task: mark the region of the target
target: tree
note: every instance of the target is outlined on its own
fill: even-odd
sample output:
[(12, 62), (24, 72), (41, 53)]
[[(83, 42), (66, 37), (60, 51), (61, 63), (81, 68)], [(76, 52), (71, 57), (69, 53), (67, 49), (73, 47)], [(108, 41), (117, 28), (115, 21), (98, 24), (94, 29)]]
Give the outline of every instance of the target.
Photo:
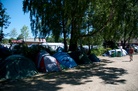
[(114, 4), (114, 9), (112, 9), (116, 12), (114, 12), (114, 16), (112, 20), (112, 24), (111, 22), (105, 29), (106, 29), (106, 32), (103, 32), (104, 39), (110, 41), (116, 41), (114, 42), (122, 40), (122, 42), (121, 42), (123, 47), (123, 49), (128, 41), (128, 44), (130, 40), (133, 39), (137, 38), (138, 32), (137, 33), (138, 29), (138, 15), (137, 17), (138, 11), (138, 1), (136, 0), (126, 0), (124, 1), (116, 0)]
[[(108, 41), (117, 42), (121, 40), (122, 40), (122, 46), (125, 47), (127, 41), (129, 43), (130, 40), (133, 39), (137, 38), (138, 32), (138, 15), (137, 17), (138, 11), (138, 1), (136, 0), (127, 0), (123, 1), (117, 0), (108, 0), (108, 2), (107, 2), (100, 0), (96, 0), (96, 2), (95, 3), (91, 3), (93, 4), (91, 9), (92, 9), (94, 13), (91, 15), (93, 15), (91, 20), (89, 20), (90, 24), (92, 24), (93, 28), (94, 31), (97, 32), (97, 30), (102, 30), (100, 29), (104, 30), (100, 32), (100, 36), (102, 36), (104, 40), (104, 41)], [(91, 37), (94, 32), (91, 35), (91, 31), (89, 34)], [(97, 36), (95, 33), (93, 36)], [(101, 28), (102, 27), (104, 28)]]
[(85, 16), (85, 12), (86, 13), (90, 3), (93, 1), (89, 0), (76, 0), (74, 1), (66, 0), (66, 5), (65, 3), (66, 7), (65, 5), (66, 11), (65, 9), (65, 14), (67, 14), (68, 18), (67, 16), (67, 20), (71, 23), (69, 24), (71, 37), (70, 39), (70, 43), (69, 50), (71, 51), (75, 51), (77, 48), (78, 44), (78, 40), (79, 40), (81, 35), (80, 33), (83, 21), (83, 17)]
[(55, 36), (55, 40), (59, 39), (59, 36), (62, 34), (64, 34), (64, 43), (66, 43), (66, 39), (67, 33), (69, 33), (68, 36), (71, 32), (70, 48), (71, 52), (72, 50), (76, 50), (80, 26), (82, 22), (82, 17), (83, 17), (86, 10), (88, 6), (88, 4), (92, 1), (90, 0), (77, 0), (73, 1), (67, 0), (60, 0), (56, 1), (50, 0), (30, 0), (24, 0), (23, 3), (23, 11), (26, 13), (30, 11), (31, 31), (32, 29), (33, 34), (36, 36), (37, 36), (39, 32), (40, 35), (38, 36), (46, 37), (46, 35), (51, 34), (52, 34)]
[(12, 29), (9, 35), (11, 38), (16, 38), (18, 34), (16, 29), (14, 29), (16, 28)]
[(21, 34), (22, 34), (24, 40), (26, 40), (27, 39), (29, 35), (29, 31), (27, 26), (24, 25), (21, 30)]
[(7, 9), (3, 8), (3, 5), (0, 0), (0, 42), (2, 40), (4, 36), (3, 32), (3, 28), (7, 28), (9, 26), (10, 22), (8, 21), (10, 18), (8, 14), (7, 16), (6, 10)]
[(138, 11), (138, 1), (134, 0), (130, 0), (122, 2), (122, 4), (123, 8), (122, 6), (123, 11), (121, 11), (121, 15), (123, 15), (119, 17), (123, 19), (121, 21), (120, 19), (121, 29), (121, 33), (124, 34), (120, 37), (122, 37), (122, 46), (125, 47), (126, 43), (126, 42), (130, 43), (130, 40), (138, 37), (137, 34), (138, 34), (137, 30), (138, 32), (138, 15), (137, 17)]
[(21, 33), (17, 38), (17, 40), (21, 40), (22, 39), (23, 41), (24, 37)]
[(5, 37), (2, 41), (3, 44), (8, 44), (9, 43), (9, 39), (5, 39)]
[[(75, 1), (67, 0), (32, 0), (24, 0), (23, 3), (23, 9), (24, 13), (26, 13), (30, 12), (31, 29), (34, 35), (37, 36), (44, 37), (49, 36), (49, 35), (54, 37), (56, 42), (57, 41), (58, 41), (62, 34), (64, 37), (64, 45), (66, 42), (66, 40), (69, 34), (70, 37), (69, 48), (70, 51), (73, 51), (77, 49), (79, 39), (80, 40), (87, 41), (92, 39), (92, 40), (100, 38), (100, 41), (115, 41), (115, 42), (121, 39), (125, 39), (123, 40), (125, 41), (131, 38), (135, 38), (137, 36), (138, 22), (137, 24), (138, 18), (137, 14), (138, 12), (137, 10), (138, 6), (138, 1), (136, 0), (127, 0), (123, 1), (117, 0), (108, 0), (108, 2), (107, 2), (103, 0), (73, 0)], [(84, 38), (87, 37), (89, 38)]]

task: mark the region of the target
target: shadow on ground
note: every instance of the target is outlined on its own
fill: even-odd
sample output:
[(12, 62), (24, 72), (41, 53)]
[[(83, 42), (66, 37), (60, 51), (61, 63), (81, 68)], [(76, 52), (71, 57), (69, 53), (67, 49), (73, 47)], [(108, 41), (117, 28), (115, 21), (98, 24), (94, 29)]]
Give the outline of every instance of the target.
[[(62, 72), (49, 73), (41, 74), (31, 78), (27, 79), (20, 80), (16, 80), (12, 81), (13, 80), (9, 80), (2, 82), (0, 82), (0, 91), (34, 91), (56, 91), (63, 88), (61, 87), (64, 87), (64, 84), (69, 85), (78, 85), (85, 84), (89, 82), (93, 82), (94, 81), (88, 78), (95, 76), (96, 76), (103, 80), (103, 83), (108, 84), (110, 84), (117, 85), (121, 83), (121, 84), (125, 84), (126, 79), (120, 79), (121, 76), (128, 73), (127, 72), (125, 69), (121, 68), (110, 67), (106, 67), (106, 65), (112, 63), (113, 61), (103, 59), (102, 62), (98, 63), (95, 63), (87, 65), (79, 65), (78, 67), (71, 69), (62, 71)], [(85, 78), (85, 82), (84, 80)]]

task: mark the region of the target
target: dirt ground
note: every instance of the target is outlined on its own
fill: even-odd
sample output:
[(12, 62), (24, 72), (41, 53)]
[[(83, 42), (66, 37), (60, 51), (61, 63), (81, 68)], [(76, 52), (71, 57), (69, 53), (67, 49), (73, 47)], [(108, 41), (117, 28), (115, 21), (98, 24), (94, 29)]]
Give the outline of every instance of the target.
[(130, 62), (129, 60), (129, 56), (117, 57), (106, 57), (98, 56), (102, 61), (99, 63), (88, 65), (82, 65), (72, 69), (61, 71), (63, 72), (48, 73), (42, 74), (42, 73), (35, 76), (34, 77), (21, 80), (11, 81), (0, 81), (0, 91), (138, 91), (138, 55), (134, 55), (134, 61)]

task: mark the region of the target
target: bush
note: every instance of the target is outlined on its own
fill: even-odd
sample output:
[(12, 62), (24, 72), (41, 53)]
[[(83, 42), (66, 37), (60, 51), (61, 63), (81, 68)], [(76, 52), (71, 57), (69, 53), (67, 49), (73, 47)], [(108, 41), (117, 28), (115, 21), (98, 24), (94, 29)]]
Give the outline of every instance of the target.
[(106, 48), (105, 51), (106, 52), (110, 50), (112, 50), (112, 48)]
[(96, 55), (97, 56), (101, 55), (107, 50), (105, 49), (101, 46), (102, 47), (95, 48), (97, 49), (92, 49), (91, 52), (92, 53)]
[(99, 56), (112, 49), (110, 48), (106, 48), (106, 49), (102, 46), (99, 47), (95, 49), (92, 49), (91, 52), (92, 53), (96, 55), (97, 56)]

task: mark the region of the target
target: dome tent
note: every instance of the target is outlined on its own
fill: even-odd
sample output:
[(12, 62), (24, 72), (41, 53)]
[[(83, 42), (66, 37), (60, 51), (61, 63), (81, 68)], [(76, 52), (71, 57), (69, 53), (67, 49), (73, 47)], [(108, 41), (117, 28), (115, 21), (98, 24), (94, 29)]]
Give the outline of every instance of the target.
[(63, 69), (66, 68), (72, 68), (76, 66), (77, 66), (76, 62), (72, 59), (68, 53), (64, 52), (58, 52), (53, 55), (57, 60), (60, 64)]
[(52, 56), (49, 56), (51, 55), (47, 52), (43, 50), (39, 52), (36, 62), (37, 67), (40, 72), (54, 72), (61, 71), (59, 64), (56, 59)]
[(58, 52), (64, 52), (64, 48), (60, 47), (59, 47), (55, 50)]
[(74, 52), (70, 52), (69, 54), (75, 61), (78, 65), (85, 64), (89, 64), (93, 62), (88, 58), (86, 54), (80, 51), (72, 51)]
[(94, 62), (100, 62), (101, 61), (95, 54), (91, 54), (88, 56), (91, 61)]
[(34, 62), (29, 59), (23, 56), (19, 55), (12, 55), (8, 57), (4, 60), (2, 62), (0, 65), (0, 78), (11, 79), (19, 79), (27, 77), (30, 77), (38, 73), (37, 69), (36, 68)]
[[(110, 50), (103, 54), (103, 56), (109, 56), (113, 57), (117, 56), (124, 56), (128, 54), (126, 50), (122, 49), (112, 49), (114, 50)], [(119, 54), (120, 54), (121, 55), (119, 55)]]

